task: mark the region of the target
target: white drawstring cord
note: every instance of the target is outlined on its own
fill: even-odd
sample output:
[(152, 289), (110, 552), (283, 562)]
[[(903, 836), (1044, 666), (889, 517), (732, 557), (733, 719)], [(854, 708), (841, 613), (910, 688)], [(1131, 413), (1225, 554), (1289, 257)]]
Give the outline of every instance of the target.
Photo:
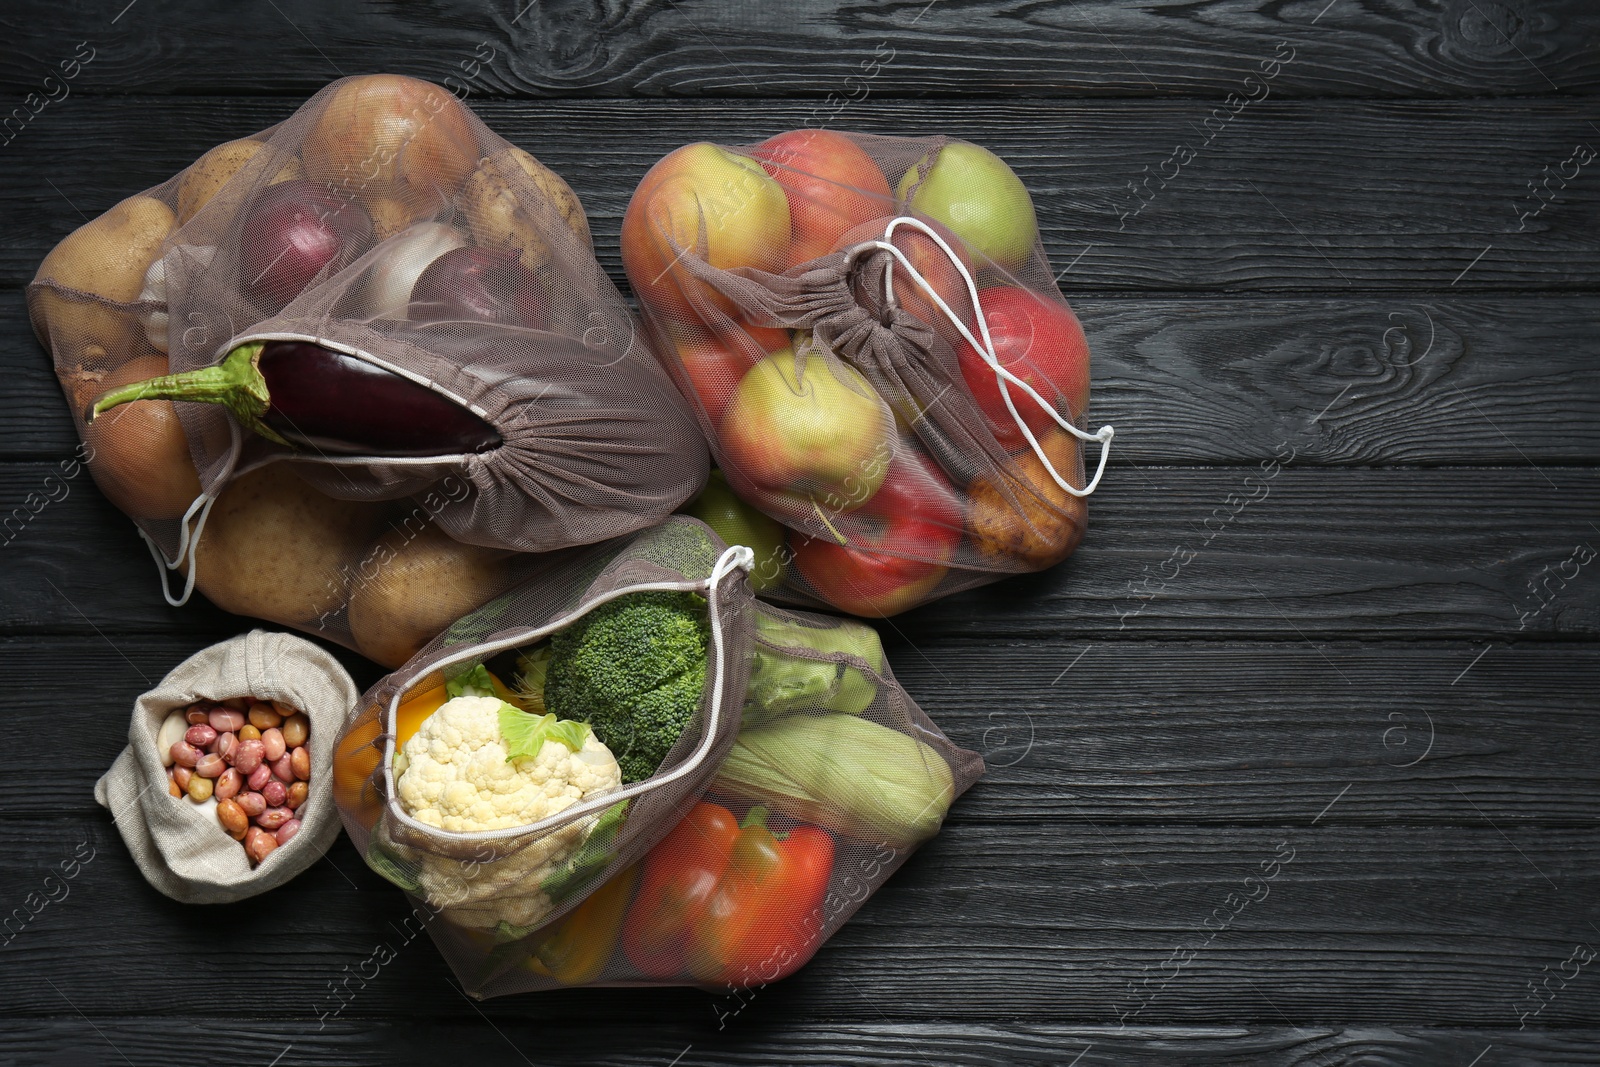
[(709, 577), (708, 591), (714, 591), (725, 577), (736, 569), (749, 572), (754, 563), (754, 553), (751, 548), (741, 545), (734, 545), (727, 548), (721, 555), (714, 566)]
[[(180, 520), (180, 536), (175, 559), (167, 560), (154, 541), (141, 527), (137, 529), (158, 565), (158, 576), (164, 600), (170, 607), (183, 607), (191, 597), (195, 585), (197, 569), (196, 554), (201, 534), (217, 497), (207, 493), (203, 493), (193, 501)], [(227, 462), (227, 472), (221, 480), (225, 484), (232, 474), (242, 447), (242, 439), (239, 427), (230, 420), (230, 450)], [(182, 593), (176, 598), (171, 594), (166, 573), (181, 566), (187, 560), (188, 566)], [(189, 526), (190, 519), (198, 513), (192, 532)]]
[[(1092, 434), (1078, 428), (1028, 383), (1002, 367), (995, 352), (974, 279), (954, 251), (935, 230), (920, 220), (900, 215), (887, 224), (883, 239), (863, 243), (850, 248), (846, 261), (847, 268), (865, 249), (882, 250), (892, 255), (946, 316), (969, 344), (980, 353), (996, 375), (998, 385), (1008, 411), (1044, 468), (1060, 488), (1076, 497), (1086, 497), (1095, 491), (1105, 471), (1114, 430), (1108, 423)], [(1081, 441), (1099, 441), (1102, 447), (1096, 471), (1085, 488), (1080, 490), (1072, 485), (1057, 472), (1029, 427), (1018, 412), (1008, 386), (1013, 384), (1022, 390), (1062, 428)], [(965, 282), (982, 338), (981, 343), (922, 275), (913, 267), (904, 253), (890, 242), (895, 228), (903, 224), (915, 228), (930, 237), (944, 253)], [(885, 304), (893, 307), (893, 268), (885, 273)]]

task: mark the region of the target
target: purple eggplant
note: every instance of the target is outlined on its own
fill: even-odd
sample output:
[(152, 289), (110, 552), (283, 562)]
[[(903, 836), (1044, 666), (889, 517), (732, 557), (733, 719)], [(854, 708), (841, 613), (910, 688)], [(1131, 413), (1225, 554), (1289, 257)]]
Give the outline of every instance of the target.
[(240, 345), (216, 366), (131, 383), (104, 394), (94, 403), (89, 419), (123, 403), (147, 398), (223, 404), (245, 428), (278, 443), (319, 452), (397, 457), (438, 456), (482, 452), (501, 445), (501, 437), (487, 422), (463, 406), (432, 389), (365, 360), (306, 341), (271, 340)]

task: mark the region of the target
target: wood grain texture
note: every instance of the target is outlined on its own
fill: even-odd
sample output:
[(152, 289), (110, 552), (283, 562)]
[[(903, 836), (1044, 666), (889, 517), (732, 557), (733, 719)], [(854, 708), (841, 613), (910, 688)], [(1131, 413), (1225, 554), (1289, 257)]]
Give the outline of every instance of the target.
[[(887, 628), (921, 627), (925, 633), (1053, 636), (1064, 641), (1156, 636), (1351, 639), (1446, 637), (1472, 641), (1553, 636), (1590, 639), (1600, 632), (1600, 581), (1589, 558), (1600, 545), (1595, 523), (1600, 471), (1590, 468), (1300, 469), (1290, 464), (1271, 476), (1259, 468), (1119, 468), (1095, 495), (1087, 540), (1072, 558), (1051, 570), (975, 589), (893, 620)], [(0, 633), (57, 633), (212, 632), (222, 616), (210, 608), (167, 609), (158, 595), (156, 569), (130, 521), (95, 491), (86, 473), (63, 482), (58, 464), (17, 463), (0, 466), (0, 518), (8, 518), (6, 558), (16, 577), (0, 587)]]
[[(1517, 1027), (1524, 1014), (1539, 1026), (1582, 1026), (1600, 1007), (1600, 986), (1585, 966), (1560, 968), (1576, 948), (1600, 942), (1588, 922), (1600, 874), (1587, 833), (1520, 828), (1514, 845), (1491, 828), (1354, 830), (1323, 824), (1248, 829), (1175, 827), (1156, 833), (1070, 822), (998, 823), (963, 800), (944, 835), (915, 855), (795, 977), (754, 995), (779, 1017), (792, 1020), (965, 1019), (981, 1023), (1015, 1019), (1117, 1025), (1274, 1023), (1276, 1009), (1311, 1023), (1336, 1005), (1344, 1022)], [(9, 988), (9, 1016), (58, 1015), (61, 1001), (48, 982), (71, 982), (84, 968), (111, 971), (146, 993), (150, 1014), (180, 1021), (215, 1002), (209, 981), (238, 971), (277, 974), (276, 1013), (290, 1033), (316, 1028), (320, 1018), (405, 1020), (418, 1014), (457, 1014), (444, 961), (425, 937), (407, 938), (405, 897), (366, 869), (346, 840), (268, 901), (196, 909), (175, 904), (143, 883), (104, 814), (68, 819), (4, 819), (7, 840), (20, 855), (0, 861), (11, 890), (10, 964), (32, 979)], [(485, 1005), (489, 1017), (512, 1020), (533, 1013), (598, 1028), (627, 1000), (632, 1021), (662, 1025), (715, 1019), (738, 1006), (735, 997), (666, 988), (644, 997), (619, 990), (565, 991)], [(78, 985), (72, 1001), (86, 1016), (116, 1015), (126, 1008), (124, 989)], [(27, 896), (68, 856), (76, 876), (53, 881), (51, 902), (29, 914)], [(383, 967), (360, 966), (382, 944), (396, 957)], [(329, 987), (357, 973), (342, 998)], [(1551, 978), (1541, 1000), (1527, 990)], [(175, 973), (172, 958), (192, 962)]]
[(32, 0), (10, 6), (1, 24), (0, 85), (20, 93), (32, 90), (84, 38), (99, 51), (74, 88), (81, 93), (308, 94), (340, 74), (385, 70), (428, 78), (478, 94), (529, 96), (816, 98), (861, 96), (1217, 96), (1231, 92), (1286, 40), (1297, 57), (1271, 84), (1280, 96), (1433, 97), (1595, 92), (1600, 83), (1595, 10), (1580, 1), (1501, 0), (1443, 4), (1406, 0), (1377, 6), (1309, 0), (1278, 4), (1078, 1), (1043, 5), (990, 0), (906, 0), (876, 5), (837, 0), (807, 0), (779, 5), (733, 5), (701, 0), (547, 0), (481, 4), (442, 0), (424, 4), (336, 7), (298, 0), (239, 11), (190, 0), (131, 10), (121, 19)]
[[(1421, 294), (1402, 298), (1341, 299), (1225, 298), (1158, 299), (1090, 297), (1073, 302), (1095, 354), (1092, 420), (1116, 425), (1115, 464), (1161, 464), (1254, 464), (1291, 441), (1298, 465), (1586, 465), (1600, 455), (1600, 341), (1590, 324), (1600, 316), (1600, 295), (1455, 298)], [(78, 442), (47, 356), (34, 339), (20, 295), (0, 289), (0, 372), (7, 382), (8, 419), (0, 421), (0, 460), (59, 458), (70, 454)]]
[[(1600, 1063), (1600, 1031), (1584, 1029), (1516, 1032), (1459, 1028), (1326, 1026), (1132, 1027), (1125, 1031), (1014, 1021), (1000, 1023), (790, 1022), (751, 1004), (748, 1024), (735, 1020), (724, 1030), (698, 1025), (663, 1026), (611, 1021), (604, 1027), (582, 1028), (549, 1018), (496, 1018), (494, 1029), (475, 1018), (430, 1019), (412, 1022), (335, 1022), (315, 1032), (250, 1020), (231, 1025), (246, 1048), (272, 1055), (291, 1045), (294, 1064), (389, 1067), (401, 1047), (424, 1063), (468, 1058), (515, 1062), (519, 1053), (540, 1064), (606, 1064), (618, 1067), (661, 1067), (679, 1055), (680, 1063), (720, 1067), (766, 1067), (773, 1064), (825, 1064), (843, 1067), (940, 1064), (956, 1067), (1212, 1067), (1413, 1067), (1418, 1064), (1464, 1064), (1488, 1050), (1505, 1062), (1571, 1067)], [(0, 1020), (0, 1034), (18, 1067), (93, 1061), (119, 1053), (153, 1063), (170, 1054), (172, 1030), (166, 1021), (127, 1015), (97, 1019), (98, 1033), (78, 1020)]]
[[(842, 115), (838, 126), (885, 134), (947, 133), (976, 140), (1007, 158), (1033, 194), (1045, 247), (1068, 296), (1160, 291), (1454, 291), (1593, 292), (1600, 273), (1600, 183), (1583, 170), (1563, 187), (1550, 177), (1550, 201), (1536, 217), (1528, 185), (1556, 172), (1580, 141), (1597, 139), (1586, 104), (1570, 101), (1521, 101), (1478, 105), (1268, 101), (1243, 108), (1207, 143), (1210, 105), (1183, 101), (1032, 102), (868, 101)], [(262, 129), (291, 113), (298, 100), (135, 97), (68, 101), (43, 113), (4, 152), (12, 178), (0, 192), (0, 210), (12, 223), (0, 237), (0, 282), (24, 283), (60, 237), (124, 197), (164, 180), (216, 143)], [(667, 151), (701, 139), (745, 144), (806, 122), (803, 105), (762, 101), (743, 103), (636, 101), (482, 102), (476, 109), (490, 126), (561, 173), (581, 197), (594, 227), (600, 262), (620, 278), (616, 238), (623, 210), (640, 177)], [(110, 151), (118, 166), (62, 167), (61, 162)], [(1196, 154), (1175, 172), (1168, 161), (1180, 145)]]

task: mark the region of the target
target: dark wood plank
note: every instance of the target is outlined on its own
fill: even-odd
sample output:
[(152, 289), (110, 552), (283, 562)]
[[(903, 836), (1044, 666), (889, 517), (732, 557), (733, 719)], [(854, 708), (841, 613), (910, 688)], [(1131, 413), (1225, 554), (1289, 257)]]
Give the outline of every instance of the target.
[[(946, 133), (975, 139), (1007, 157), (1035, 195), (1043, 240), (1069, 296), (1148, 290), (1203, 291), (1519, 290), (1532, 292), (1593, 291), (1600, 273), (1600, 182), (1554, 177), (1579, 141), (1595, 139), (1586, 105), (1568, 100), (1461, 104), (1267, 101), (1244, 109), (1205, 148), (1207, 107), (1181, 101), (1066, 103), (870, 100), (850, 112), (849, 126), (878, 133)], [(9, 172), (0, 207), (12, 224), (0, 238), (0, 282), (26, 282), (50, 247), (74, 227), (127, 195), (162, 181), (219, 141), (261, 129), (293, 111), (291, 99), (126, 98), (66, 101), (55, 113), (43, 112), (0, 157)], [(596, 232), (601, 263), (619, 277), (616, 235), (631, 190), (656, 159), (681, 144), (703, 139), (746, 143), (805, 122), (806, 109), (791, 103), (549, 101), (483, 103), (478, 110), (490, 125), (561, 172), (582, 197)], [(1162, 189), (1163, 164), (1181, 144), (1197, 153)], [(1518, 214), (1536, 205), (1527, 183), (1546, 180), (1554, 201), (1525, 221)], [(61, 161), (113, 154), (117, 166), (63, 166)], [(1427, 165), (1399, 166), (1396, 160), (1427, 160)], [(1129, 183), (1151, 181), (1137, 196)]]
[[(956, 742), (984, 754), (990, 771), (957, 809), (958, 823), (1019, 834), (1124, 824), (1301, 825), (1380, 827), (1401, 823), (1509, 830), (1530, 825), (1590, 827), (1600, 811), (1600, 773), (1585, 757), (1599, 714), (1589, 694), (1600, 665), (1600, 646), (1537, 642), (1490, 647), (1434, 642), (1374, 642), (1358, 645), (1128, 641), (935, 636), (906, 625), (885, 631), (891, 663), (905, 687)], [(189, 655), (232, 630), (203, 635), (49, 637), (0, 640), (0, 679), (14, 698), (0, 725), (0, 751), (32, 751), (41, 721), (59, 722), (75, 743), (57, 748), (49, 762), (20, 764), (0, 779), (0, 811), (19, 817), (94, 811), (90, 787), (126, 743), (125, 722), (134, 699)], [(40, 679), (69, 675), (78, 680), (70, 704)], [(360, 683), (371, 683), (381, 672), (346, 653)], [(1077, 839), (1031, 845), (1024, 855), (1040, 859)], [(1547, 872), (1559, 881), (1566, 866), (1560, 860)]]
[(12, 5), (3, 21), (0, 85), (19, 94), (33, 89), (81, 39), (90, 39), (98, 54), (73, 87), (76, 92), (307, 94), (339, 74), (391, 69), (489, 94), (748, 97), (813, 96), (826, 109), (867, 94), (978, 96), (1184, 95), (1222, 98), (1286, 42), (1295, 57), (1270, 84), (1283, 96), (1463, 96), (1593, 92), (1600, 83), (1594, 9), (1575, 0), (1539, 5), (1523, 0), (1444, 8), (1412, 0), (1378, 6), (1310, 0), (1282, 5), (1082, 2), (1064, 5), (1015, 4), (992, 0), (906, 0), (880, 5), (814, 0), (776, 6), (663, 0), (627, 5), (580, 0), (476, 4), (456, 0), (425, 5), (337, 7), (296, 0), (236, 12), (189, 0), (152, 9), (135, 7), (120, 18), (35, 2)]
[[(1065, 821), (1000, 822), (975, 816), (964, 804), (943, 834), (910, 860), (794, 978), (759, 994), (781, 1018), (838, 1021), (961, 1018), (975, 1022), (1018, 1018), (1124, 1025), (1276, 1023), (1275, 1010), (1310, 1022), (1336, 1001), (1343, 1021), (1516, 1027), (1525, 1012), (1539, 1025), (1583, 1025), (1600, 1007), (1600, 987), (1583, 971), (1540, 1001), (1527, 1000), (1527, 982), (1554, 975), (1577, 946), (1600, 943), (1587, 921), (1600, 870), (1592, 832), (1518, 828), (1514, 845), (1488, 825), (1457, 829), (1412, 825), (1383, 831), (1309, 824), (1251, 829), (1180, 827), (1132, 829)], [(74, 857), (76, 875), (50, 887), (55, 901), (14, 921), (5, 953), (29, 980), (11, 985), (8, 1015), (61, 1015), (56, 983), (87, 1016), (125, 1012), (127, 985), (144, 990), (149, 1014), (181, 1020), (214, 1004), (213, 975), (274, 974), (278, 1017), (298, 1030), (314, 1028), (320, 1016), (391, 1020), (460, 1009), (444, 1000), (446, 967), (427, 939), (406, 940), (404, 896), (366, 869), (344, 838), (323, 861), (280, 890), (249, 902), (199, 909), (175, 904), (144, 884), (103, 813), (76, 819), (3, 819), (11, 854), (0, 860), (16, 908), (55, 863)], [(648, 994), (570, 992), (499, 1001), (485, 1009), (496, 1018), (522, 1018), (535, 1003), (540, 1013), (597, 1026), (623, 1002), (635, 1022), (668, 1023), (734, 1009), (730, 999), (682, 989)], [(338, 999), (328, 989), (385, 943), (396, 958)], [(119, 983), (85, 983), (85, 975), (117, 973)]]
[[(1095, 354), (1093, 420), (1117, 426), (1116, 464), (1255, 464), (1287, 441), (1300, 465), (1483, 464), (1590, 464), (1600, 452), (1600, 346), (1590, 324), (1600, 317), (1600, 298), (1591, 295), (1462, 299), (1429, 295), (1417, 298), (1348, 300), (1087, 298), (1074, 302)], [(0, 365), (7, 381), (8, 419), (0, 421), (0, 459), (52, 459), (71, 454), (77, 443), (62, 394), (15, 293), (0, 292)]]
[[(1296, 639), (1452, 638), (1470, 641), (1545, 636), (1592, 639), (1600, 630), (1600, 585), (1590, 561), (1600, 542), (1595, 518), (1600, 472), (1590, 468), (1300, 469), (1291, 464), (1272, 474), (1259, 468), (1119, 468), (1095, 494), (1086, 542), (1068, 562), (1041, 574), (1021, 576), (930, 605), (893, 624), (931, 634), (1052, 636), (1063, 642), (1107, 636)], [(56, 463), (0, 464), (0, 516), (15, 516), (4, 551), (14, 579), (0, 587), (0, 633), (68, 633), (213, 633), (223, 617), (208, 608), (168, 609), (158, 596), (156, 568), (130, 522), (96, 492), (86, 474), (63, 483)]]
[[(697, 1021), (668, 1028), (625, 1021), (580, 1026), (527, 1011), (513, 1017), (497, 1017), (494, 1029), (464, 1012), (454, 1017), (405, 1023), (335, 1022), (317, 1031), (246, 1019), (229, 1025), (243, 1047), (271, 1055), (291, 1045), (294, 1064), (390, 1067), (399, 1048), (419, 1062), (458, 1061), (516, 1062), (515, 1055), (537, 1056), (536, 1063), (660, 1067), (674, 1058), (705, 1067), (764, 1067), (771, 1064), (827, 1064), (842, 1067), (936, 1063), (953, 1067), (1168, 1067), (1175, 1062), (1197, 1067), (1328, 1067), (1356, 1062), (1368, 1067), (1408, 1067), (1421, 1063), (1466, 1063), (1488, 1050), (1505, 1062), (1578, 1065), (1600, 1063), (1600, 1030), (1513, 1031), (1381, 1026), (1142, 1027), (1123, 1033), (1099, 1028), (1012, 1021), (980, 1024), (867, 1022), (805, 1024), (782, 1019), (757, 999), (747, 1009), (749, 1021), (735, 1020), (723, 1031)], [(131, 1063), (170, 1063), (172, 1032), (168, 1021), (125, 1015), (99, 1018), (92, 1029), (78, 1019), (3, 1021), (0, 1032), (18, 1067), (102, 1060), (119, 1052)]]

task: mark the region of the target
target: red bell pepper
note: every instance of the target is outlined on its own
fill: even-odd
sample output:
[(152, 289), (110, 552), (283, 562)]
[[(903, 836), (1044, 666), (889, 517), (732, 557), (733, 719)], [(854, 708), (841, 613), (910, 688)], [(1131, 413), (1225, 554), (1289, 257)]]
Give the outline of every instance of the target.
[(766, 827), (766, 808), (752, 807), (742, 824), (722, 805), (701, 803), (644, 858), (641, 886), (624, 922), (622, 944), (629, 961), (641, 972), (655, 978), (686, 975), (705, 982), (738, 986), (761, 985), (792, 973), (814, 954), (824, 922), (823, 903), (834, 862), (834, 840), (825, 830), (804, 824), (782, 834)]

